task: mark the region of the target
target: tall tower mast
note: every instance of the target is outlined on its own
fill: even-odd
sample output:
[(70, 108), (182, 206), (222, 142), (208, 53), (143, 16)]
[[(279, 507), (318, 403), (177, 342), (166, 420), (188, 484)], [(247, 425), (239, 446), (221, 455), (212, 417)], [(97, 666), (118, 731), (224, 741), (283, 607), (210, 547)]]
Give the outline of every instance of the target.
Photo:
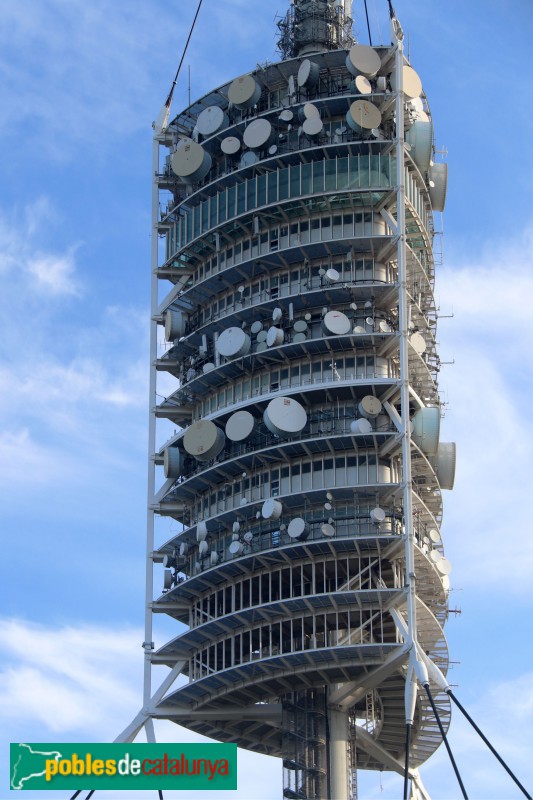
[[(444, 208), (447, 165), (433, 162), (433, 120), (420, 78), (404, 58), (401, 26), (393, 19), (393, 44), (374, 48), (352, 43), (350, 2), (294, 0), (280, 26), (282, 61), (258, 68), (210, 92), (154, 131), (151, 384), (144, 709), (120, 738), (129, 739), (155, 718), (169, 719), (212, 738), (283, 758), (283, 797), (317, 800), (356, 800), (358, 769), (404, 771), (406, 719), (411, 725), (410, 776), (417, 783), (417, 769), (439, 746), (441, 737), (427, 699), (415, 679), (434, 663), (445, 673), (449, 659), (442, 627), (446, 618), (450, 568), (441, 541), (442, 490), (454, 486), (455, 445), (441, 442), (434, 291), (433, 216)], [(154, 613), (176, 620), (176, 637), (155, 648), (152, 631)], [(158, 664), (172, 670), (155, 694), (150, 676)], [(156, 430), (164, 419), (176, 426), (171, 438), (161, 441)], [(163, 399), (156, 386), (160, 372), (175, 381)], [(437, 693), (444, 728), (449, 723), (449, 700)], [(158, 332), (164, 326), (165, 347), (158, 352)], [(170, 536), (157, 526), (174, 519)], [(179, 674), (188, 682), (170, 689)]]

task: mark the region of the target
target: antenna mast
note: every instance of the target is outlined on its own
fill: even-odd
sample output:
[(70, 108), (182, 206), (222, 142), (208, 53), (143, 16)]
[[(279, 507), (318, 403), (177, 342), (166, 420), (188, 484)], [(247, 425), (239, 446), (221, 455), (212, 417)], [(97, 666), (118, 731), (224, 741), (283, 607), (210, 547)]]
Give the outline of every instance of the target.
[(292, 0), (290, 8), (285, 16), (277, 23), (281, 34), (278, 43), (278, 48), (284, 60), (312, 53), (332, 50), (349, 48), (354, 42), (352, 31), (353, 20), (351, 16), (352, 0)]

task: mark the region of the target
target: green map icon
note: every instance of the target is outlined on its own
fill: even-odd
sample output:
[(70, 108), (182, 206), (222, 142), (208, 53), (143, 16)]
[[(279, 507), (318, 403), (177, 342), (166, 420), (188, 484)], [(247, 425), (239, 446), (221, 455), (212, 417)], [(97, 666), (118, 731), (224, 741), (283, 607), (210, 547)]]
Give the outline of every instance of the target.
[(46, 761), (52, 759), (57, 760), (61, 758), (62, 754), (57, 751), (47, 751), (35, 750), (30, 745), (23, 743), (19, 743), (15, 745), (12, 745), (11, 760), (12, 765), (10, 787), (14, 790), (19, 790), (25, 788), (24, 783), (34, 778), (42, 778), (45, 774), (45, 769)]

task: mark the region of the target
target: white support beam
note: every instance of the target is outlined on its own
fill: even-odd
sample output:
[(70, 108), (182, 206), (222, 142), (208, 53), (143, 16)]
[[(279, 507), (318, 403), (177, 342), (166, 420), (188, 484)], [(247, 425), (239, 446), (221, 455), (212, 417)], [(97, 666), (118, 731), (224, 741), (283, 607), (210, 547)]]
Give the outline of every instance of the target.
[[(404, 764), (399, 761), (380, 745), (364, 728), (357, 726), (356, 733), (357, 746), (373, 758), (381, 763), (385, 768), (402, 775), (404, 774)], [(415, 770), (409, 770), (409, 776), (412, 780), (415, 776)]]

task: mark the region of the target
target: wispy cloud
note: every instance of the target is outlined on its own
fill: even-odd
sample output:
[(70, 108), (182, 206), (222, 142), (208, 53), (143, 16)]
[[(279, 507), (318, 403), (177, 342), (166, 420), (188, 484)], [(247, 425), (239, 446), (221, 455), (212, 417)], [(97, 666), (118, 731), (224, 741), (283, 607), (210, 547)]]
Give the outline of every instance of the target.
[(461, 586), (488, 586), (506, 571), (514, 577), (507, 590), (513, 593), (529, 593), (530, 577), (533, 570), (533, 540), (525, 533), (524, 500), (531, 488), (533, 472), (530, 461), (530, 443), (533, 437), (533, 423), (530, 412), (530, 399), (533, 386), (533, 337), (529, 299), (533, 294), (533, 279), (530, 266), (533, 256), (533, 230), (528, 228), (514, 245), (497, 241), (489, 242), (475, 263), (457, 263), (441, 272), (438, 287), (443, 313), (453, 309), (455, 316), (452, 321), (441, 320), (441, 353), (445, 359), (455, 358), (455, 366), (444, 370), (441, 382), (451, 402), (444, 423), (444, 438), (459, 441), (456, 489), (445, 497), (445, 545), (455, 563), (455, 578)]

